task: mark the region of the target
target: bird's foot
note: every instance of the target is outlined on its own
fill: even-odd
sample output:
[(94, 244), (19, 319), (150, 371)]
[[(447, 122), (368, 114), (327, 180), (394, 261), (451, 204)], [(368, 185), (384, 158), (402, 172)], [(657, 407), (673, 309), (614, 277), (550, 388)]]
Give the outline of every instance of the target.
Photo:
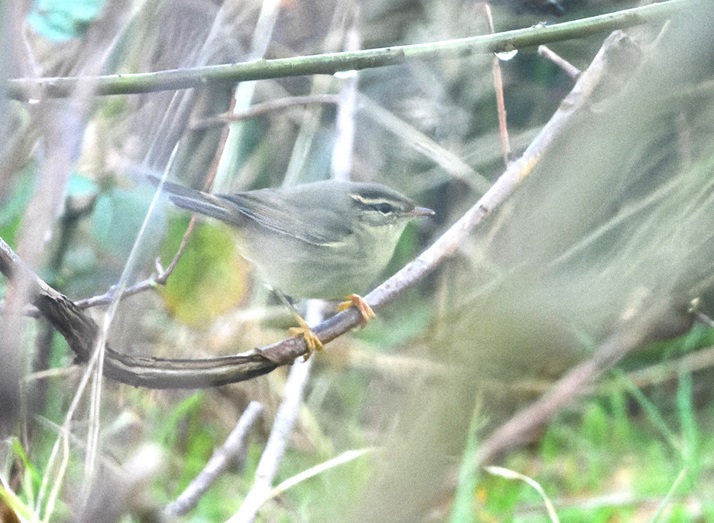
[(365, 324), (376, 316), (371, 307), (365, 302), (363, 298), (356, 294), (347, 295), (347, 300), (338, 305), (338, 310), (342, 311), (354, 306), (360, 313), (362, 318), (362, 323)]
[(311, 329), (305, 321), (298, 315), (296, 319), (301, 326), (289, 328), (291, 336), (303, 337), (306, 345), (307, 351), (304, 357), (303, 361), (307, 361), (314, 352), (322, 350), (323, 344), (315, 333)]

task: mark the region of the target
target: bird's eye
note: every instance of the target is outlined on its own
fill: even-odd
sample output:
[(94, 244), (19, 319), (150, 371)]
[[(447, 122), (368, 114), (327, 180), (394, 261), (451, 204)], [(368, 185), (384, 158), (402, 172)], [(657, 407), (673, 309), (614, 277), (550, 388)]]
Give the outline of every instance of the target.
[(386, 215), (392, 213), (394, 209), (392, 205), (388, 203), (384, 202), (381, 203), (375, 204), (374, 204), (373, 208), (377, 211), (384, 215)]

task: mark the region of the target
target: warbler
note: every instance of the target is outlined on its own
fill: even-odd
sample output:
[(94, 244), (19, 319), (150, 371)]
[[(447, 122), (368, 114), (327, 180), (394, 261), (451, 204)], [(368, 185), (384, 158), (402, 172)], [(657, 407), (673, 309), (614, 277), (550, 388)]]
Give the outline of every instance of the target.
[[(373, 310), (355, 293), (364, 291), (382, 272), (393, 255), (397, 243), (408, 222), (413, 218), (434, 215), (434, 210), (419, 206), (402, 194), (381, 184), (328, 180), (293, 186), (214, 195), (165, 181), (161, 186), (169, 195), (169, 199), (177, 206), (221, 221), (239, 229), (238, 247), (244, 257), (255, 266), (260, 277), (275, 290), (296, 298), (316, 298), (330, 300), (349, 298), (348, 304), (358, 307), (365, 322), (374, 316)], [(320, 348), (322, 344), (297, 314), (301, 327), (290, 331), (304, 336), (309, 352)]]

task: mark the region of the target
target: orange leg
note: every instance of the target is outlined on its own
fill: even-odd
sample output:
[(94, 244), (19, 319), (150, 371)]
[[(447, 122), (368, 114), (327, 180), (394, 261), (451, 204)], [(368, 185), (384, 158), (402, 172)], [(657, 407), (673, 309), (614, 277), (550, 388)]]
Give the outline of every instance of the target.
[(305, 341), (307, 349), (307, 352), (304, 357), (303, 361), (307, 361), (314, 351), (319, 351), (323, 348), (323, 344), (314, 332), (310, 328), (301, 316), (295, 312), (293, 315), (300, 326), (290, 328), (289, 331), (292, 336), (301, 336)]
[(323, 344), (315, 333), (311, 329), (305, 320), (300, 315), (287, 297), (283, 293), (276, 289), (273, 289), (275, 293), (289, 310), (299, 326), (290, 328), (289, 331), (292, 336), (301, 336), (305, 341), (307, 350), (303, 361), (307, 361), (314, 351), (319, 351), (323, 348)]
[(376, 316), (371, 307), (357, 294), (352, 294), (347, 296), (347, 300), (338, 305), (338, 310), (342, 311), (354, 306), (360, 312), (364, 325)]

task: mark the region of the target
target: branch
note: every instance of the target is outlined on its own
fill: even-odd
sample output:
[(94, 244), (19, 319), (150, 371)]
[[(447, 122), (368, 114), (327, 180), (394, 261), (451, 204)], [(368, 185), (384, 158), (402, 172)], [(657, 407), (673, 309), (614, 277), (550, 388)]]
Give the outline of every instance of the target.
[(208, 489), (221, 475), (225, 473), (241, 454), (246, 452), (248, 435), (250, 430), (263, 412), (262, 404), (252, 400), (248, 405), (233, 429), (222, 446), (214, 450), (213, 454), (206, 465), (177, 498), (166, 506), (164, 513), (169, 517), (174, 517), (184, 515), (190, 510), (194, 508)]
[(29, 296), (32, 297), (32, 302), (40, 312), (61, 334), (76, 354), (89, 354), (98, 332), (98, 327), (92, 319), (86, 316), (76, 307), (72, 301), (56, 291), (39, 278), (12, 250), (0, 237), (0, 270), (8, 279), (18, 276), (26, 280), (29, 288)]
[(341, 52), (283, 59), (259, 60), (236, 64), (227, 64), (135, 74), (117, 74), (93, 77), (63, 77), (32, 79), (9, 79), (4, 86), (8, 97), (21, 100), (70, 97), (80, 85), (90, 83), (95, 94), (100, 95), (132, 94), (203, 87), (215, 83), (234, 83), (244, 81), (322, 74), (333, 74), (339, 71), (359, 70), (400, 64), (409, 59), (438, 59), (508, 51), (601, 33), (663, 19), (701, 0), (668, 0), (668, 1), (548, 26), (541, 25), (494, 34), (429, 43), (397, 46), (351, 52)]
[(574, 367), (561, 378), (544, 394), (529, 406), (520, 411), (485, 439), (479, 449), (477, 460), (479, 465), (491, 463), (508, 450), (536, 440), (539, 435), (555, 415), (589, 391), (602, 375), (628, 354), (644, 346), (650, 342), (673, 338), (687, 332), (691, 326), (693, 318), (687, 314), (687, 307), (665, 300), (652, 306), (618, 329), (597, 349), (591, 358)]
[(283, 393), (283, 397), (277, 411), (271, 432), (256, 469), (253, 483), (242, 502), (238, 511), (226, 523), (252, 523), (263, 503), (269, 498), (275, 478), (291, 438), (301, 408), (311, 368), (314, 362), (314, 358), (309, 360), (296, 363), (290, 370)]
[[(152, 388), (199, 388), (243, 381), (275, 370), (276, 365), (256, 351), (225, 357), (205, 359), (168, 359), (130, 356), (107, 348), (103, 373), (108, 377), (127, 384)], [(89, 362), (99, 330), (97, 324), (70, 300), (44, 282), (0, 238), (0, 271), (7, 277), (20, 273), (29, 283), (32, 302), (40, 312), (65, 339), (79, 362)]]

